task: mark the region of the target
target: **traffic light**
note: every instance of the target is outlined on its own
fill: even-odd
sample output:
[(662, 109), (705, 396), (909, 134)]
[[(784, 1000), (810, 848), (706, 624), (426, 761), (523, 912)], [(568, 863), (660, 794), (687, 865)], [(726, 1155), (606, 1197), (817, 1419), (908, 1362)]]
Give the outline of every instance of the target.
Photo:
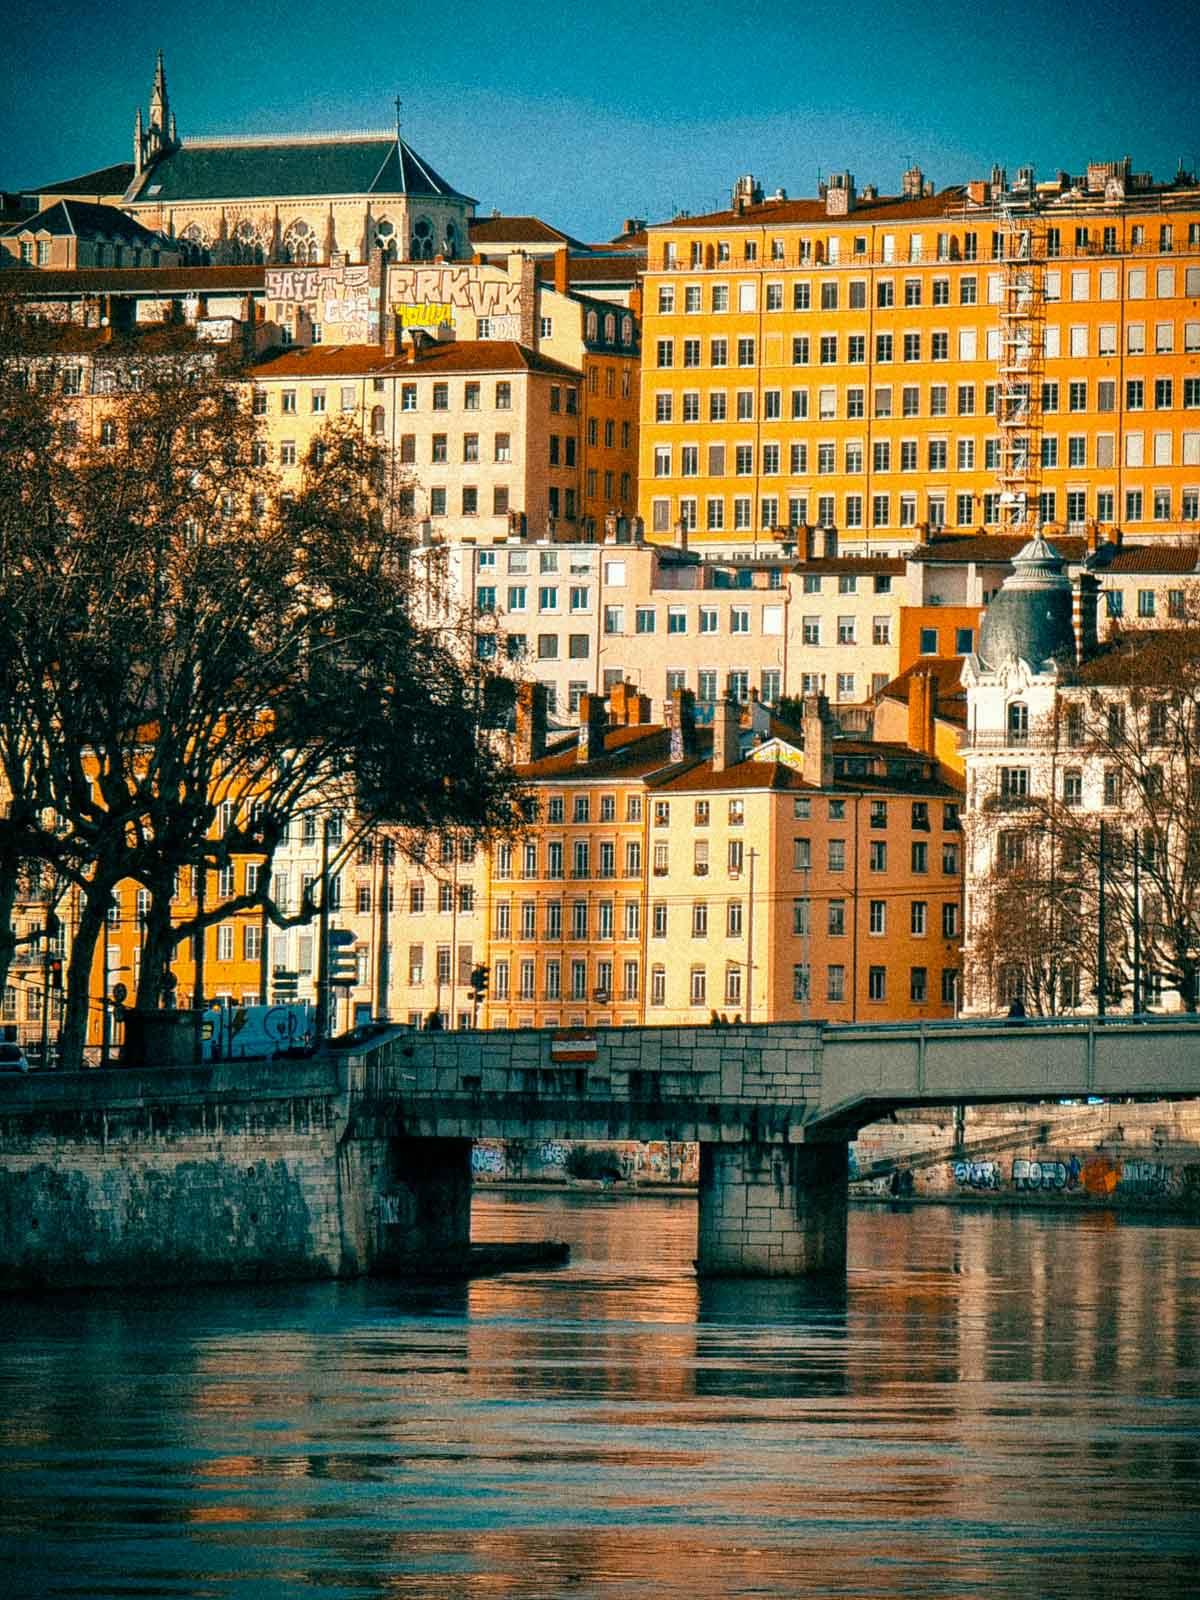
[(335, 986), (352, 987), (358, 982), (358, 961), (353, 947), (356, 942), (356, 935), (351, 929), (329, 929), (327, 940), (327, 962), (328, 981)]
[(483, 964), (472, 967), (470, 978), (470, 999), (481, 1002), (486, 999), (489, 976), (489, 968)]
[(299, 973), (282, 968), (275, 968), (272, 973), (271, 986), (273, 996), (276, 1003), (286, 1003), (297, 998), (298, 993)]
[(63, 962), (61, 958), (55, 957), (49, 962), (49, 981), (51, 990), (61, 990), (63, 982)]

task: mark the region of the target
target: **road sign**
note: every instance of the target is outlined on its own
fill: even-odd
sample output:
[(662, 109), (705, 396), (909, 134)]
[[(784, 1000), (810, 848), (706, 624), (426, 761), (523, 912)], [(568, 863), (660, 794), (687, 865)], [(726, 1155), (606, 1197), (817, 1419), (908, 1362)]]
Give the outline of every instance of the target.
[(596, 1061), (598, 1052), (597, 1036), (594, 1032), (578, 1029), (562, 1029), (553, 1035), (551, 1043), (551, 1061), (562, 1063), (580, 1063)]

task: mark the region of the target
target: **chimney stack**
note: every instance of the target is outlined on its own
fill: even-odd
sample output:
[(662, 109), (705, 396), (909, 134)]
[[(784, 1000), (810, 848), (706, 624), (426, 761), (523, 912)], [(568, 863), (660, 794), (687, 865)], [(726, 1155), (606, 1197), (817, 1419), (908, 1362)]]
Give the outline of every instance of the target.
[(583, 765), (601, 756), (604, 751), (604, 737), (607, 724), (607, 712), (604, 696), (597, 694), (585, 694), (580, 697), (579, 710), (579, 733), (576, 751), (577, 764)]
[(1081, 571), (1076, 578), (1072, 590), (1072, 620), (1075, 643), (1076, 663), (1081, 663), (1094, 654), (1098, 646), (1098, 618), (1100, 581), (1094, 574)]
[(518, 685), (516, 697), (514, 750), (516, 764), (523, 765), (539, 760), (545, 755), (546, 748), (548, 696), (546, 686), (540, 683), (525, 682)]
[(716, 701), (714, 709), (712, 756), (712, 768), (714, 772), (723, 772), (740, 761), (740, 709), (736, 701), (726, 697)]
[(804, 702), (803, 729), (803, 756), (802, 775), (805, 781), (815, 787), (828, 788), (833, 782), (833, 722), (829, 714), (828, 701), (823, 694), (806, 696)]
[(672, 763), (679, 763), (695, 754), (695, 694), (686, 688), (673, 690), (665, 705), (665, 719), (669, 733), (669, 758)]
[(642, 726), (650, 722), (650, 698), (642, 694), (633, 682), (623, 681), (613, 686), (609, 695), (613, 726), (619, 727)]
[(909, 678), (908, 703), (908, 727), (907, 742), (909, 747), (932, 757), (936, 754), (936, 732), (937, 682), (935, 674), (927, 669), (914, 672)]
[(555, 291), (560, 294), (567, 294), (569, 290), (569, 263), (568, 250), (565, 246), (555, 251), (553, 260), (554, 272), (553, 282)]

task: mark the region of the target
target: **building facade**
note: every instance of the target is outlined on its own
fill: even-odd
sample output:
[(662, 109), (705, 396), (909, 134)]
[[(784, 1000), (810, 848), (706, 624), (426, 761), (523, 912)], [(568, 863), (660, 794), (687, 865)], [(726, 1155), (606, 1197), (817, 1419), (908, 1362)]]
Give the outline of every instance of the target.
[[(919, 527), (1000, 530), (1006, 418), (998, 414), (998, 396), (1015, 360), (1022, 365), (1020, 396), (1038, 458), (1025, 468), (1040, 485), (1042, 523), (1080, 533), (1090, 520), (1140, 538), (1176, 533), (1200, 514), (1200, 188), (1187, 172), (1162, 185), (1119, 164), (1093, 164), (1082, 177), (1036, 183), (1031, 172), (934, 190), (917, 169), (905, 174), (900, 196), (857, 189), (849, 173), (831, 178), (816, 201), (764, 196), (752, 178), (739, 180), (730, 210), (651, 226), (645, 292), (640, 505), (651, 539), (669, 539), (680, 521), (708, 548), (786, 549), (804, 522), (836, 529), (843, 546), (857, 550), (907, 548)], [(1008, 317), (1015, 283), (1021, 317)]]

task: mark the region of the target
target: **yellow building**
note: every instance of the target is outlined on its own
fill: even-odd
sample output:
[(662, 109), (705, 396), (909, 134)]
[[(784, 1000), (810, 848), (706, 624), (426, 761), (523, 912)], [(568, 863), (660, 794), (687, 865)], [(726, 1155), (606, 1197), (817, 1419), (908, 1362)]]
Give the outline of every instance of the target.
[(1122, 164), (1092, 164), (1083, 176), (1037, 185), (1029, 173), (934, 190), (917, 169), (905, 174), (899, 197), (856, 188), (850, 173), (831, 178), (815, 201), (764, 196), (752, 179), (739, 180), (731, 209), (652, 226), (645, 283), (640, 504), (650, 538), (669, 540), (680, 522), (707, 548), (786, 549), (803, 522), (836, 530), (841, 550), (907, 548), (921, 527), (1000, 528), (1000, 476), (1014, 467), (997, 412), (1003, 374), (1021, 368), (1029, 450), (1023, 476), (1040, 493), (1043, 522), (1079, 532), (1091, 519), (1138, 537), (1177, 533), (1200, 517), (1200, 191), (1191, 174), (1160, 185)]
[(960, 789), (936, 776), (931, 728), (916, 730), (925, 747), (837, 738), (827, 704), (817, 695), (807, 703), (803, 737), (777, 724), (757, 736), (727, 699), (719, 702), (711, 731), (695, 728), (691, 693), (674, 695), (667, 726), (649, 722), (649, 702), (629, 685), (619, 685), (609, 700), (585, 696), (578, 733), (546, 750), (535, 710), (539, 696), (526, 691), (518, 723), (519, 769), (537, 799), (537, 832), (492, 851), (487, 892), (488, 1026), (581, 1026), (705, 1020), (715, 1011), (759, 1021), (808, 1016), (847, 1020), (953, 1017), (958, 993), (961, 888)]

